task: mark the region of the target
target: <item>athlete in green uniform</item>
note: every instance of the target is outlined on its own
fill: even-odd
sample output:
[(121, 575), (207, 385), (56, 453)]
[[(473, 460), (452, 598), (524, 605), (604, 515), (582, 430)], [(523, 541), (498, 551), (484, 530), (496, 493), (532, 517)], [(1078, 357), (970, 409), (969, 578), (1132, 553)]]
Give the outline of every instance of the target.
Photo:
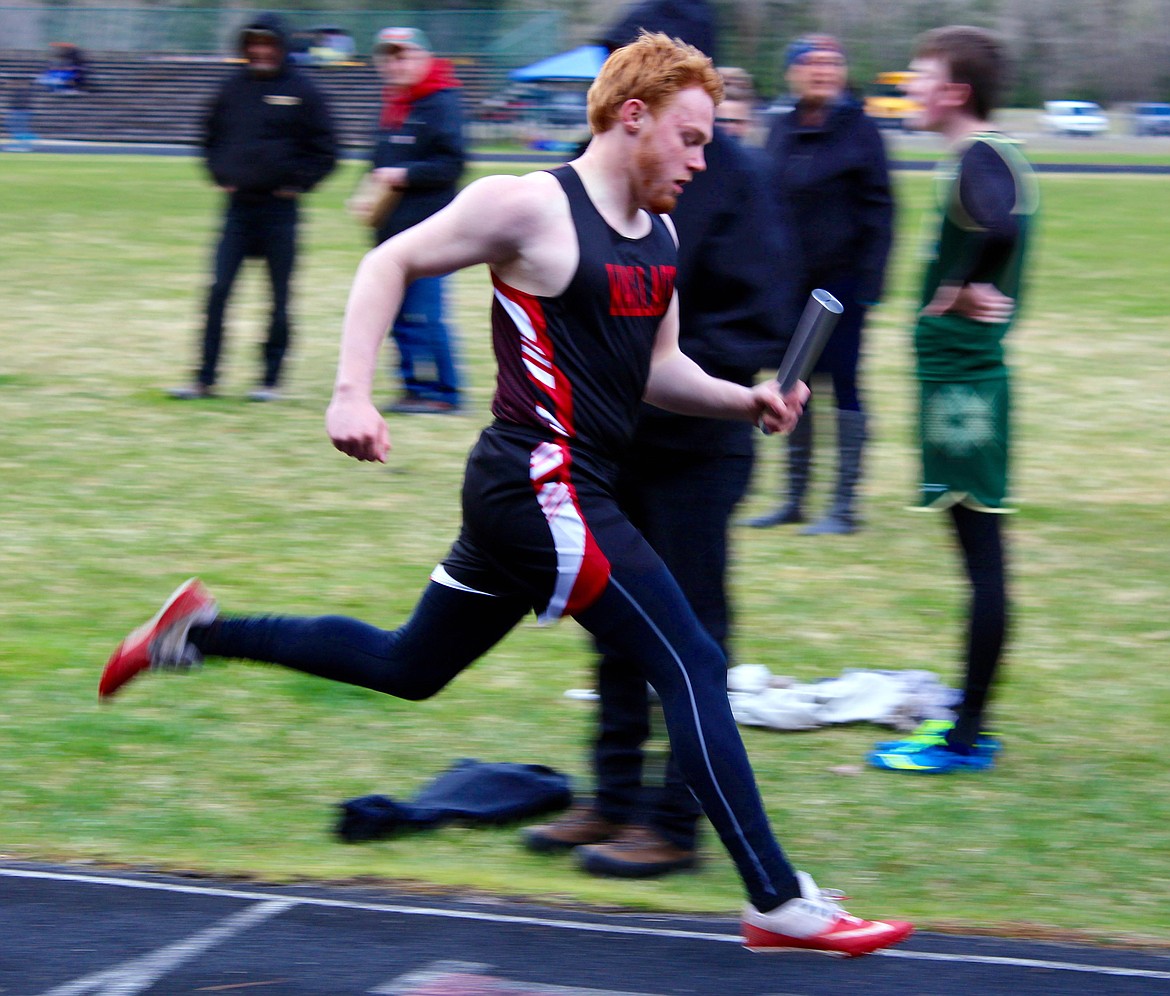
[(921, 36), (910, 68), (916, 73), (906, 92), (922, 105), (915, 126), (943, 134), (952, 151), (937, 173), (938, 234), (930, 247), (914, 341), (920, 390), (919, 428), (922, 451), (921, 506), (950, 511), (971, 589), (963, 697), (955, 723), (929, 721), (907, 740), (878, 744), (869, 759), (878, 768), (923, 773), (992, 767), (999, 739), (983, 731), (984, 715), (1007, 631), (1008, 603), (1001, 523), (1007, 497), (1010, 430), (1010, 380), (1002, 343), (1014, 320), (1021, 294), (1030, 224), (1038, 202), (1035, 176), (1015, 142), (991, 130), (989, 118), (1005, 73), (1002, 44), (990, 32), (970, 27), (945, 27)]

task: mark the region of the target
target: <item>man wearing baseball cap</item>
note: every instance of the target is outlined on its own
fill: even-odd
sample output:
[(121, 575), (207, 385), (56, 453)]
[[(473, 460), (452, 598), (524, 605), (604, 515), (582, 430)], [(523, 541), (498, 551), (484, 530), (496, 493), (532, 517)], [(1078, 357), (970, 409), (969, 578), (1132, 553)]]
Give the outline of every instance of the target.
[[(386, 88), (372, 158), (372, 179), (401, 193), (396, 209), (376, 227), (376, 245), (434, 214), (453, 200), (465, 162), (459, 82), (449, 61), (435, 56), (426, 34), (414, 27), (389, 27), (379, 31), (374, 40), (374, 64)], [(388, 408), (397, 413), (451, 413), (460, 407), (460, 386), (452, 338), (443, 316), (444, 277), (428, 277), (411, 284), (391, 330), (398, 352), (403, 395)]]
[(413, 48), (430, 54), (433, 50), (425, 33), (419, 29), (411, 27), (388, 27), (379, 31), (375, 38), (375, 53), (400, 48)]

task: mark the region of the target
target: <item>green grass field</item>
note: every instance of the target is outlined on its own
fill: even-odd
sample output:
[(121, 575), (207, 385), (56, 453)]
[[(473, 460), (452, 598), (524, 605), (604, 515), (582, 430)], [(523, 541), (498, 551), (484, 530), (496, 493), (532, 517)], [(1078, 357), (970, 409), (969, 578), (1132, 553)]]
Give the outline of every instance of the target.
[[(236, 294), (220, 399), (191, 405), (168, 400), (162, 389), (189, 376), (218, 206), (193, 159), (3, 156), (0, 241), (0, 850), (8, 860), (65, 860), (287, 880), (354, 880), (483, 891), (600, 906), (731, 913), (742, 900), (734, 869), (708, 833), (701, 872), (654, 883), (586, 879), (565, 859), (525, 854), (513, 828), (454, 828), (351, 847), (332, 838), (335, 802), (374, 791), (405, 798), (456, 757), (549, 763), (589, 786), (584, 747), (592, 706), (563, 698), (565, 689), (592, 684), (586, 636), (571, 622), (549, 629), (526, 624), (434, 701), (414, 705), (272, 668), (215, 662), (191, 677), (145, 677), (107, 708), (96, 704), (96, 677), (113, 646), (189, 574), (201, 574), (227, 610), (350, 613), (391, 626), (402, 619), (457, 529), (461, 462), (486, 414), (492, 388), (485, 273), (468, 271), (453, 281), (453, 307), (471, 387), (468, 417), (393, 419), (394, 451), (387, 467), (358, 465), (332, 450), (323, 432), (342, 308), (366, 236), (341, 210), (357, 168), (349, 164), (307, 203), (296, 303), (297, 336), (285, 402), (264, 407), (241, 400), (254, 380), (267, 292), (259, 269), (246, 272)], [(921, 780), (863, 768), (863, 751), (889, 731), (868, 725), (799, 734), (744, 731), (770, 812), (794, 863), (851, 895), (856, 912), (912, 918), (922, 929), (1020, 932), (1118, 943), (1170, 945), (1170, 778), (1164, 754), (1170, 711), (1166, 493), (1170, 481), (1164, 211), (1170, 177), (1042, 176), (1043, 214), (1031, 296), (1013, 345), (1018, 403), (1016, 482), (1021, 511), (1010, 523), (1017, 615), (995, 716), (1007, 750), (990, 774)], [(876, 428), (865, 489), (866, 529), (851, 537), (804, 538), (782, 530), (735, 530), (736, 656), (806, 681), (837, 676), (845, 667), (926, 668), (955, 683), (965, 591), (942, 519), (906, 513), (916, 485), (907, 330), (928, 178), (899, 173), (900, 234), (889, 294), (868, 331), (865, 379)], [(761, 439), (759, 470), (746, 515), (768, 506), (778, 485), (780, 441)]]

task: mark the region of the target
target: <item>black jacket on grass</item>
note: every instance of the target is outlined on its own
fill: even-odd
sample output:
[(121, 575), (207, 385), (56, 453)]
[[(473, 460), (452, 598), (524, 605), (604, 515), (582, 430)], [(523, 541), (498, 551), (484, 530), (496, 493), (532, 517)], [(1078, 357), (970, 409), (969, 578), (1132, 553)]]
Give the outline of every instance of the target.
[[(219, 187), (234, 188), (241, 195), (260, 195), (283, 189), (306, 193), (332, 172), (337, 160), (337, 143), (333, 122), (324, 97), (312, 81), (286, 61), (275, 76), (259, 77), (243, 66), (226, 80), (212, 102), (205, 117), (202, 143), (207, 167)], [(264, 13), (250, 21), (241, 32), (241, 43), (248, 32), (265, 31), (276, 35), (287, 54), (287, 36), (279, 17)]]

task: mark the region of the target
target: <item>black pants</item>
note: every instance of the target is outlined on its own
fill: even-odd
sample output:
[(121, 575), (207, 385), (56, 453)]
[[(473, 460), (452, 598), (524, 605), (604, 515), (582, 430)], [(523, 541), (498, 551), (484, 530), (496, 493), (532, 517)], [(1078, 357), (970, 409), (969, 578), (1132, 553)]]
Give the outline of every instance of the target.
[(229, 201), (219, 242), (215, 252), (213, 281), (208, 298), (200, 367), (196, 377), (199, 383), (210, 386), (216, 382), (226, 307), (240, 268), (246, 258), (259, 257), (265, 259), (272, 291), (272, 310), (262, 357), (262, 383), (269, 387), (277, 386), (290, 337), (290, 326), (288, 312), (291, 279), (295, 265), (296, 247), (297, 204), (295, 199), (267, 195), (251, 197), (232, 195)]
[[(728, 554), (727, 536), (730, 517), (749, 487), (752, 454), (696, 453), (647, 445), (633, 448), (617, 482), (619, 504), (661, 558), (678, 583), (704, 629), (727, 655), (730, 615), (725, 584)], [(638, 665), (621, 652), (602, 650), (598, 667), (599, 723), (593, 758), (597, 787), (597, 810), (614, 822), (650, 826), (680, 848), (694, 849), (701, 807), (685, 783), (674, 757), (664, 743), (656, 750), (644, 751), (650, 735), (664, 736), (664, 730), (652, 731), (653, 718), (659, 716)]]
[(862, 405), (859, 389), (858, 367), (861, 356), (861, 340), (868, 309), (854, 298), (858, 281), (855, 275), (843, 275), (830, 279), (826, 279), (807, 289), (809, 293), (817, 287), (822, 287), (834, 295), (844, 306), (844, 311), (839, 318), (829, 339), (814, 368), (813, 376), (828, 375), (832, 381), (836, 408), (845, 411), (862, 411)]

